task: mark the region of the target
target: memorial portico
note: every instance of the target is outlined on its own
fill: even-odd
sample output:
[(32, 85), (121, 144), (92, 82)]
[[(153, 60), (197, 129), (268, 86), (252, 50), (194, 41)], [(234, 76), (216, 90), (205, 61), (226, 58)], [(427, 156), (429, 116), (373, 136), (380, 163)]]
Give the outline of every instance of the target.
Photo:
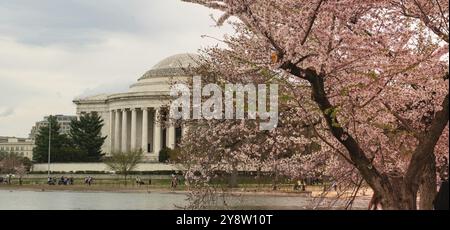
[[(162, 130), (158, 116), (160, 108), (142, 107), (135, 107), (131, 108), (115, 109), (110, 111), (110, 115), (114, 118), (114, 125), (112, 125), (109, 131), (109, 136), (113, 137), (110, 142), (110, 148), (114, 151), (126, 151), (140, 149), (145, 153), (157, 154), (161, 149), (162, 136), (161, 135)], [(165, 146), (170, 148), (174, 148), (175, 140), (175, 128), (171, 126), (167, 129), (166, 136), (167, 134)]]
[(180, 127), (176, 127), (172, 125), (168, 125), (166, 121), (162, 121), (160, 115), (164, 114), (170, 102), (170, 85), (174, 82), (186, 81), (193, 76), (186, 75), (186, 69), (193, 67), (197, 64), (198, 56), (191, 54), (179, 54), (167, 58), (161, 61), (143, 75), (135, 84), (131, 85), (128, 92), (112, 94), (104, 94), (75, 99), (74, 102), (77, 106), (77, 115), (79, 116), (84, 113), (96, 112), (102, 117), (104, 124), (102, 131), (102, 135), (107, 137), (101, 151), (107, 154), (116, 151), (125, 151), (142, 149), (144, 156), (147, 161), (157, 161), (161, 149), (165, 147), (175, 149), (178, 140), (185, 130)]

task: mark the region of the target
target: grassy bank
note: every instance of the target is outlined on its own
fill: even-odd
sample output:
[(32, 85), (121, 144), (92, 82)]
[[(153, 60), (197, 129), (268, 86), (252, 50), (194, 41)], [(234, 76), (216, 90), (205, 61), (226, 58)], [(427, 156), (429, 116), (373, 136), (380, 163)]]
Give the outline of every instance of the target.
[[(53, 174), (52, 177), (56, 178), (56, 184), (61, 176), (73, 178), (74, 185), (47, 185), (47, 175), (43, 174), (30, 174), (20, 178), (14, 176), (11, 180), (11, 184), (0, 184), (0, 189), (7, 190), (53, 191), (66, 191), (89, 192), (101, 191), (108, 192), (187, 192), (188, 188), (180, 175), (180, 182), (175, 190), (171, 188), (171, 175), (129, 175), (126, 181), (123, 176), (112, 174), (95, 174), (89, 175), (94, 178), (93, 182), (90, 186), (84, 183), (84, 180), (88, 175), (84, 174)], [(277, 185), (277, 190), (273, 190), (273, 185), (269, 180), (259, 181), (249, 178), (239, 178), (239, 187), (231, 189), (227, 188), (226, 182), (220, 183), (219, 187), (223, 187), (228, 192), (257, 195), (258, 194), (266, 195), (267, 194), (293, 196), (310, 196), (315, 197), (323, 195), (324, 185), (310, 185), (306, 186), (306, 191), (293, 190), (294, 184), (286, 181)], [(370, 189), (363, 189), (357, 196), (371, 196)], [(326, 194), (327, 197), (334, 197), (338, 195), (335, 191), (331, 191)], [(140, 185), (135, 183), (138, 176), (144, 184)], [(343, 197), (351, 195), (350, 191)]]

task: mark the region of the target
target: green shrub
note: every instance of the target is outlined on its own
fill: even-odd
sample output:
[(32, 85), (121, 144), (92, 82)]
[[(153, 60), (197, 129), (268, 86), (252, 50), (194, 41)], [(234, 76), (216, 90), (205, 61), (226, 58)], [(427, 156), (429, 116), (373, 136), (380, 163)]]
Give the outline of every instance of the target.
[(171, 149), (164, 147), (166, 148), (161, 149), (159, 153), (159, 162), (160, 162), (164, 163), (168, 161), (170, 157), (170, 153)]

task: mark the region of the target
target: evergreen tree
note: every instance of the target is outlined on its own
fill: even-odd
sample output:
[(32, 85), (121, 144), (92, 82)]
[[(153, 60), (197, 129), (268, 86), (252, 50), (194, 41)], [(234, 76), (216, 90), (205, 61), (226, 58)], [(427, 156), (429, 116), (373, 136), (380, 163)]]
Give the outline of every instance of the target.
[(103, 119), (95, 112), (80, 116), (80, 120), (72, 120), (71, 125), (70, 136), (74, 145), (79, 150), (87, 157), (84, 161), (95, 162), (100, 161), (103, 155), (101, 149), (102, 146), (107, 136), (101, 137), (101, 130), (103, 126)]
[[(51, 128), (51, 162), (71, 162), (79, 158), (80, 153), (74, 148), (71, 142), (66, 135), (59, 133), (60, 126), (57, 122), (57, 118), (53, 116), (49, 116), (48, 120), (51, 125), (50, 130)], [(48, 161), (49, 127), (47, 126), (43, 126), (39, 128), (39, 131), (36, 136), (35, 147), (33, 150), (33, 161), (39, 163), (43, 163)]]

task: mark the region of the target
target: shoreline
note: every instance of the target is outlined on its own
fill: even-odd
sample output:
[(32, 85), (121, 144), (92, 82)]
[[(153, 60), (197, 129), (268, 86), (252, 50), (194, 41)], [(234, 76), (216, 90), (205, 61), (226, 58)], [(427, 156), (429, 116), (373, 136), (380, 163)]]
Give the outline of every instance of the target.
[(126, 187), (101, 186), (95, 185), (92, 186), (68, 185), (11, 185), (0, 185), (0, 190), (21, 191), (46, 192), (89, 192), (93, 193), (98, 192), (123, 193), (147, 193), (152, 192), (167, 193), (187, 193), (187, 191), (181, 190), (175, 190), (160, 188), (154, 187), (156, 188), (150, 188)]

